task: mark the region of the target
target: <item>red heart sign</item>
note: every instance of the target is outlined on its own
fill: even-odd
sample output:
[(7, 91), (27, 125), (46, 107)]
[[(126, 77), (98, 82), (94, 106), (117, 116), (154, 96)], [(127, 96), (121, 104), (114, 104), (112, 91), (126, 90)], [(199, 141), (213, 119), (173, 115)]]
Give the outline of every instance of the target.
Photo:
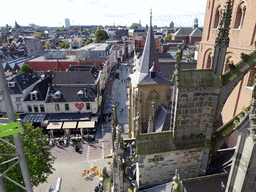
[(84, 107), (84, 103), (75, 103), (76, 109), (77, 107), (80, 112)]

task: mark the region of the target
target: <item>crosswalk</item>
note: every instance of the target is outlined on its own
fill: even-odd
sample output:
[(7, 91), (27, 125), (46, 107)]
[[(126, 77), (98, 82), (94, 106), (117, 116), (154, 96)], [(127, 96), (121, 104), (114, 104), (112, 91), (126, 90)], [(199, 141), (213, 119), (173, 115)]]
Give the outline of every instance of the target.
[(56, 146), (51, 148), (51, 154), (58, 158), (54, 161), (66, 161), (70, 160), (75, 161), (88, 160), (92, 160), (96, 159), (103, 158), (111, 153), (111, 142), (109, 141), (104, 141), (100, 142), (93, 142), (79, 145), (80, 149), (80, 151), (79, 152), (75, 152), (75, 150), (73, 146), (63, 147), (58, 147)]

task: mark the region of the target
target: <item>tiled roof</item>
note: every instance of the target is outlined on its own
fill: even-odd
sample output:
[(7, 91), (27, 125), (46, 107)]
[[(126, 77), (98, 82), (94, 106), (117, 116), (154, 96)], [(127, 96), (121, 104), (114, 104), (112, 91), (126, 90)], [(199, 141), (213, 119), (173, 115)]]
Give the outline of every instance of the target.
[[(46, 98), (46, 96), (48, 88), (48, 84), (51, 83), (51, 78), (49, 77), (47, 77), (35, 85), (33, 89), (32, 88), (31, 92), (36, 91), (37, 91), (37, 101), (44, 101)], [(28, 96), (23, 100), (26, 101), (31, 101), (30, 94), (28, 94)]]
[(78, 36), (74, 37), (74, 41), (75, 39), (78, 43), (83, 39), (80, 37), (76, 37)]
[[(45, 61), (39, 62), (28, 62), (30, 61), (26, 62), (26, 64), (27, 64), (35, 71), (46, 71), (50, 70), (52, 71), (56, 70), (57, 62), (58, 61), (49, 62)], [(58, 67), (58, 71), (67, 71), (65, 70), (69, 69), (70, 64), (71, 65), (79, 65), (79, 62), (72, 61), (62, 62), (64, 61), (59, 61)]]
[(39, 80), (39, 77), (31, 76), (33, 75), (24, 72), (24, 73), (19, 74), (12, 78), (9, 82), (15, 82), (15, 86), (13, 87), (9, 87), (10, 93), (11, 94), (22, 94), (22, 91), (26, 89), (28, 87), (34, 83)]
[(172, 35), (175, 36), (189, 36), (194, 29), (192, 27), (188, 28), (184, 27), (184, 28), (177, 29), (179, 30), (177, 31)]
[(84, 61), (80, 61), (80, 65), (89, 65), (93, 66), (97, 68), (97, 70), (102, 70), (104, 65), (101, 60), (82, 60)]
[[(80, 87), (60, 86), (62, 87), (53, 86), (50, 91), (51, 94), (53, 94), (57, 92), (58, 91), (62, 92), (61, 93), (60, 99), (55, 99), (51, 97), (50, 96), (47, 102), (56, 102), (54, 101), (61, 102), (93, 102), (97, 96), (97, 94), (96, 90), (95, 90), (89, 86)], [(77, 93), (81, 90), (84, 91), (84, 88), (87, 88), (88, 97), (86, 98), (83, 97), (83, 98), (78, 97)]]
[(76, 85), (83, 84), (95, 84), (96, 79), (97, 80), (99, 73), (99, 72), (96, 68), (92, 66), (90, 69), (91, 70), (83, 71), (76, 71), (60, 72), (56, 72), (54, 73), (53, 82), (51, 83), (56, 84), (78, 84)]
[(202, 31), (198, 28), (197, 28), (193, 30), (189, 36), (197, 36), (201, 37), (202, 35)]
[[(136, 71), (136, 72), (131, 75), (130, 76), (133, 81), (138, 85), (138, 84), (142, 85), (143, 84), (166, 84), (171, 83), (171, 81), (161, 73), (162, 72), (156, 74), (155, 78), (151, 78), (150, 75), (151, 74), (142, 73), (142, 74)], [(138, 77), (139, 75), (139, 79)], [(141, 81), (138, 81), (139, 80)]]

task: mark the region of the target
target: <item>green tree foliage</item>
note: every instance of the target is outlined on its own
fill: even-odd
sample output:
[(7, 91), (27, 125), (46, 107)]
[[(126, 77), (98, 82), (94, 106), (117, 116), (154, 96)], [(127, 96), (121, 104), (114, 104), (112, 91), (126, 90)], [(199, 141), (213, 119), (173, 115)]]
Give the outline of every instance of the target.
[(38, 36), (41, 38), (45, 36), (44, 35), (42, 32), (38, 32), (36, 30), (33, 34), (33, 35)]
[[(16, 119), (19, 119), (20, 118), (20, 114), (19, 113), (18, 114), (16, 110), (15, 113)], [(8, 116), (7, 115), (3, 115), (2, 118), (8, 118)]]
[(171, 40), (172, 34), (168, 34), (165, 38), (165, 40)]
[(8, 32), (9, 30), (6, 26), (4, 29), (5, 32)]
[(63, 48), (67, 49), (67, 48), (71, 47), (69, 45), (69, 42), (63, 42), (60, 47)]
[(164, 43), (164, 39), (162, 38), (160, 39), (161, 43)]
[(133, 25), (130, 26), (130, 29), (137, 29), (138, 27), (138, 26), (133, 24)]
[(95, 33), (94, 35), (95, 39), (95, 43), (98, 43), (99, 41), (108, 39), (109, 37), (106, 31), (101, 29), (98, 29)]
[(19, 72), (21, 73), (25, 72), (31, 74), (32, 74), (34, 70), (27, 64), (25, 62), (21, 67)]
[(51, 44), (48, 40), (45, 44), (45, 47), (48, 48), (52, 45)]
[(61, 30), (59, 29), (53, 29), (57, 32), (59, 32)]
[(83, 38), (83, 44), (84, 46), (89, 44), (93, 42), (93, 41), (94, 40), (85, 38), (84, 40)]
[(6, 37), (7, 43), (10, 44), (10, 42), (9, 37)]
[[(23, 123), (24, 132), (21, 136), (21, 138), (24, 150), (30, 176), (32, 185), (37, 187), (41, 183), (45, 182), (50, 174), (52, 174), (51, 167), (52, 169), (52, 164), (56, 158), (51, 155), (50, 150), (51, 148), (48, 146), (47, 135), (42, 133), (42, 128), (38, 127), (37, 128), (33, 127), (32, 123), (28, 122)], [(15, 181), (23, 185), (24, 186), (23, 178), (20, 167), (16, 165), (5, 174)], [(5, 185), (6, 191), (15, 192), (23, 192), (24, 190), (4, 178), (3, 179)], [(15, 149), (8, 145), (0, 141), (0, 149), (1, 153), (7, 153), (12, 154), (16, 153)], [(0, 172), (2, 173), (14, 163), (12, 162), (5, 164), (0, 166)], [(3, 162), (13, 158), (13, 156), (0, 156), (0, 162)], [(12, 136), (8, 136), (3, 138), (10, 143), (14, 143)]]

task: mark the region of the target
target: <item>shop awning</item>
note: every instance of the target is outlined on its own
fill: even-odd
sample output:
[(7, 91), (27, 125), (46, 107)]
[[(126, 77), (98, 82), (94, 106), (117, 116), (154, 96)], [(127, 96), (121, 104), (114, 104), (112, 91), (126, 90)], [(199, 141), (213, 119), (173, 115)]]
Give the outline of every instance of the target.
[(96, 117), (91, 117), (91, 121), (99, 122), (98, 121), (98, 116), (94, 116)]
[(95, 126), (95, 121), (79, 121), (78, 126), (78, 128), (94, 128)]
[(64, 122), (63, 127), (61, 128), (66, 129), (75, 129), (77, 125), (77, 121), (72, 121), (74, 122)]
[(61, 129), (63, 122), (50, 122), (47, 127), (46, 129)]

